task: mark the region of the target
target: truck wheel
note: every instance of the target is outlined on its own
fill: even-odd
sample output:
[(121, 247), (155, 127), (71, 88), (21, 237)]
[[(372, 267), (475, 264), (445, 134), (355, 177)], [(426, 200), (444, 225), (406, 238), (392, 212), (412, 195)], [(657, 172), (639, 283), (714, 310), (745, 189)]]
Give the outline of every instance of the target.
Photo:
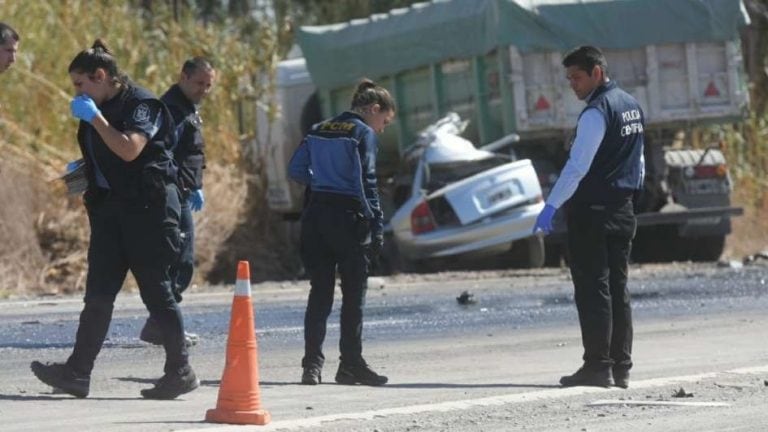
[(546, 258), (545, 246), (543, 237), (537, 235), (513, 242), (512, 247), (509, 253), (511, 260), (511, 266), (514, 268), (539, 268), (544, 266)]
[(691, 250), (691, 259), (698, 262), (707, 261), (715, 261), (719, 259), (723, 252), (725, 244), (725, 235), (716, 235), (714, 236), (708, 236), (696, 238), (694, 243), (692, 244), (696, 246)]

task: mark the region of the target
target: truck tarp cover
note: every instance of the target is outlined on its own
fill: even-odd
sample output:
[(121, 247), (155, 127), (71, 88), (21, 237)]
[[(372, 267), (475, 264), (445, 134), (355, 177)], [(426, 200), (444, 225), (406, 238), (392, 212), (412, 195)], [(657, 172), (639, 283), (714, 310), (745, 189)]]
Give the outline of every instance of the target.
[(325, 26), (304, 26), (299, 31), (297, 37), (315, 84), (321, 88), (330, 89), (351, 84), (363, 77), (377, 78), (449, 59), (467, 58), (485, 54), (500, 45), (515, 45), (521, 52), (544, 51), (564, 51), (577, 45), (590, 44), (609, 49), (627, 49), (653, 44), (734, 40), (738, 36), (740, 27), (747, 23), (747, 17), (739, 0), (645, 0), (577, 1), (540, 5), (531, 9), (524, 8), (512, 0), (435, 0), (358, 20)]

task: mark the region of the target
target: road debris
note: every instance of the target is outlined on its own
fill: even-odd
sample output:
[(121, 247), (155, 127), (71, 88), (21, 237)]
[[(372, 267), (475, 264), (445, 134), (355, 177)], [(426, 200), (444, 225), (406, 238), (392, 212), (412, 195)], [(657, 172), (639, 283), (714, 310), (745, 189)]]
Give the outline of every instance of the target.
[(679, 389), (675, 391), (672, 395), (672, 397), (679, 398), (687, 398), (692, 397), (695, 395), (693, 393), (689, 393), (682, 387), (679, 388)]
[(464, 306), (473, 305), (477, 303), (477, 299), (475, 299), (474, 294), (471, 293), (467, 291), (463, 291), (456, 299), (459, 304)]

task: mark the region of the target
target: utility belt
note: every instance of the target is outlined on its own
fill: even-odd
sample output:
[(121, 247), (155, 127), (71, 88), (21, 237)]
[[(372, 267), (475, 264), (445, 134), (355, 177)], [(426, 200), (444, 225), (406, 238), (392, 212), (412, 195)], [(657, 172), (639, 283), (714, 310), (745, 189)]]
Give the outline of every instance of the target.
[(600, 209), (615, 209), (623, 207), (629, 201), (633, 201), (636, 196), (641, 191), (637, 190), (608, 187), (596, 188), (588, 190), (578, 190), (576, 194), (568, 201), (570, 206), (574, 207)]
[(90, 183), (85, 193), (84, 198), (87, 207), (92, 207), (106, 201), (122, 201), (126, 203), (142, 206), (165, 206), (168, 185), (176, 184), (175, 173), (175, 165), (162, 164), (160, 165), (151, 165), (144, 167), (139, 175), (128, 182), (116, 185), (108, 189), (96, 186), (94, 182)]
[(353, 196), (328, 192), (324, 192), (312, 191), (309, 200), (309, 205), (327, 205), (346, 210), (350, 210), (358, 212), (362, 212), (363, 206), (359, 199)]

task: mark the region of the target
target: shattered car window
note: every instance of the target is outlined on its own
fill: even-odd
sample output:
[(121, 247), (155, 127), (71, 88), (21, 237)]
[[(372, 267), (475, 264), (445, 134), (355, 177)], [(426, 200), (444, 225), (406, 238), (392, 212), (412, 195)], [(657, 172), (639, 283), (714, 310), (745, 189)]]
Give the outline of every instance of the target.
[(428, 194), (452, 183), (468, 178), (477, 174), (493, 168), (510, 162), (509, 158), (499, 155), (482, 159), (467, 161), (459, 161), (444, 163), (428, 164), (426, 187)]

